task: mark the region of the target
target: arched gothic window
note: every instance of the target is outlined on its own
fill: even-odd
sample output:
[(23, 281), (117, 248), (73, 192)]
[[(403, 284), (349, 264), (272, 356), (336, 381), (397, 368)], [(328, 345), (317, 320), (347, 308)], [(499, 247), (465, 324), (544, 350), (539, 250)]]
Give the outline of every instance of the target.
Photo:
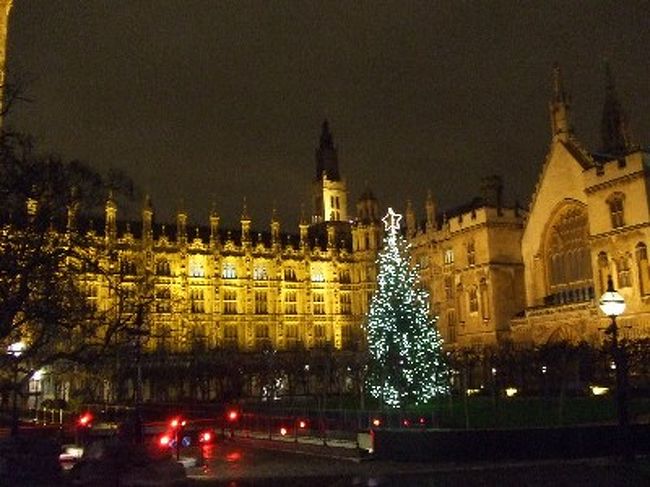
[(586, 209), (583, 205), (571, 204), (559, 211), (552, 219), (547, 229), (545, 241), (545, 260), (547, 275), (548, 295), (559, 295), (559, 293), (570, 296), (578, 295), (583, 296), (589, 295), (593, 285), (592, 269), (590, 259), (589, 234), (589, 224)]

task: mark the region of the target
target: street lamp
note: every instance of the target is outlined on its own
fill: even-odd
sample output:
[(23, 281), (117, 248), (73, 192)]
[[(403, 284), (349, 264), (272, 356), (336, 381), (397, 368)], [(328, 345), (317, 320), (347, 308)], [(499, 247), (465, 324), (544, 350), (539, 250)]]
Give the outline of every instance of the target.
[(623, 447), (625, 457), (629, 459), (631, 451), (630, 450), (629, 419), (627, 407), (627, 362), (625, 354), (620, 345), (618, 339), (618, 326), (615, 319), (624, 312), (626, 304), (624, 299), (614, 288), (611, 276), (608, 276), (608, 286), (606, 291), (601, 297), (599, 301), (599, 306), (602, 312), (611, 319), (611, 323), (604, 332), (611, 336), (611, 350), (616, 370), (616, 401), (619, 427), (621, 428)]
[(20, 341), (7, 346), (7, 353), (13, 357), (13, 387), (12, 410), (12, 416), (11, 435), (16, 436), (18, 432), (18, 409), (17, 405), (18, 391), (18, 371), (19, 359), (26, 347), (25, 342)]

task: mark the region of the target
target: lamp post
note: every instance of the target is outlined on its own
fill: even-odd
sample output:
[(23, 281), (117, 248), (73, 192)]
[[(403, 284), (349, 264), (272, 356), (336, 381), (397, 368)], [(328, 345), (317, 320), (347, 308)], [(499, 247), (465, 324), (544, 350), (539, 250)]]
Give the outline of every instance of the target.
[(621, 433), (622, 448), (625, 459), (631, 459), (631, 451), (629, 425), (629, 419), (627, 407), (627, 361), (624, 352), (620, 346), (618, 338), (618, 326), (615, 319), (624, 312), (626, 304), (624, 298), (614, 289), (611, 277), (609, 275), (607, 291), (600, 297), (599, 306), (602, 312), (611, 319), (611, 323), (604, 332), (611, 337), (611, 350), (616, 370), (616, 402), (618, 421)]
[(18, 393), (18, 372), (19, 358), (22, 354), (26, 346), (24, 342), (20, 341), (10, 345), (7, 349), (7, 353), (13, 357), (13, 386), (12, 409), (12, 413), (11, 436), (17, 436), (19, 424), (18, 417), (18, 407), (17, 403)]

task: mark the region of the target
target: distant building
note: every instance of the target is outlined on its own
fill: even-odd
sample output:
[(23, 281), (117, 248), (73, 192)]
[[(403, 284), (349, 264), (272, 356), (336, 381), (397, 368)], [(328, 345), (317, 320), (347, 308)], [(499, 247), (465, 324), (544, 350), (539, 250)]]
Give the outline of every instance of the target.
[(179, 210), (174, 228), (153, 224), (153, 208), (147, 198), (140, 222), (118, 222), (118, 207), (111, 196), (106, 203), (104, 232), (92, 237), (106, 271), (118, 279), (123, 292), (116, 294), (103, 275), (87, 274), (84, 284), (88, 297), (99, 311), (118, 307), (119, 295), (128, 297), (123, 306), (135, 307), (143, 292), (141, 286), (143, 276), (148, 276), (153, 300), (146, 318), (151, 336), (147, 343), (150, 349), (167, 349), (174, 352), (188, 351), (197, 346), (204, 348), (231, 347), (243, 350), (255, 350), (268, 346), (278, 350), (309, 349), (329, 346), (335, 349), (357, 349), (363, 346), (361, 326), (375, 281), (374, 262), (382, 231), (377, 201), (368, 194), (358, 204), (358, 222), (347, 221), (347, 193), (345, 183), (339, 177), (338, 159), (329, 127), (325, 121), (316, 155), (317, 177), (314, 183), (314, 212), (311, 225), (303, 220), (295, 234), (281, 232), (281, 224), (274, 211), (267, 232), (254, 232), (245, 205), (238, 230), (221, 230), (216, 212), (211, 213), (208, 225), (189, 228), (187, 213)]

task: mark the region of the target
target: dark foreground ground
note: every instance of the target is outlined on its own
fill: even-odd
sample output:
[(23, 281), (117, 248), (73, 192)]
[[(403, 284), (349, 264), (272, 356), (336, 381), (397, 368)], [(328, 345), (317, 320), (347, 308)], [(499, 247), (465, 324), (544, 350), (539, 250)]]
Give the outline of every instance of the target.
[(234, 442), (214, 446), (211, 452), (207, 452), (204, 466), (188, 469), (189, 479), (188, 486), (226, 486), (230, 487), (263, 486), (318, 487), (333, 486), (480, 486), (484, 485), (507, 486), (646, 486), (650, 485), (650, 459), (642, 458), (631, 464), (621, 463), (616, 458), (526, 463), (478, 464), (465, 465), (448, 464), (398, 463), (394, 462), (369, 460), (358, 461), (261, 449), (253, 445)]

